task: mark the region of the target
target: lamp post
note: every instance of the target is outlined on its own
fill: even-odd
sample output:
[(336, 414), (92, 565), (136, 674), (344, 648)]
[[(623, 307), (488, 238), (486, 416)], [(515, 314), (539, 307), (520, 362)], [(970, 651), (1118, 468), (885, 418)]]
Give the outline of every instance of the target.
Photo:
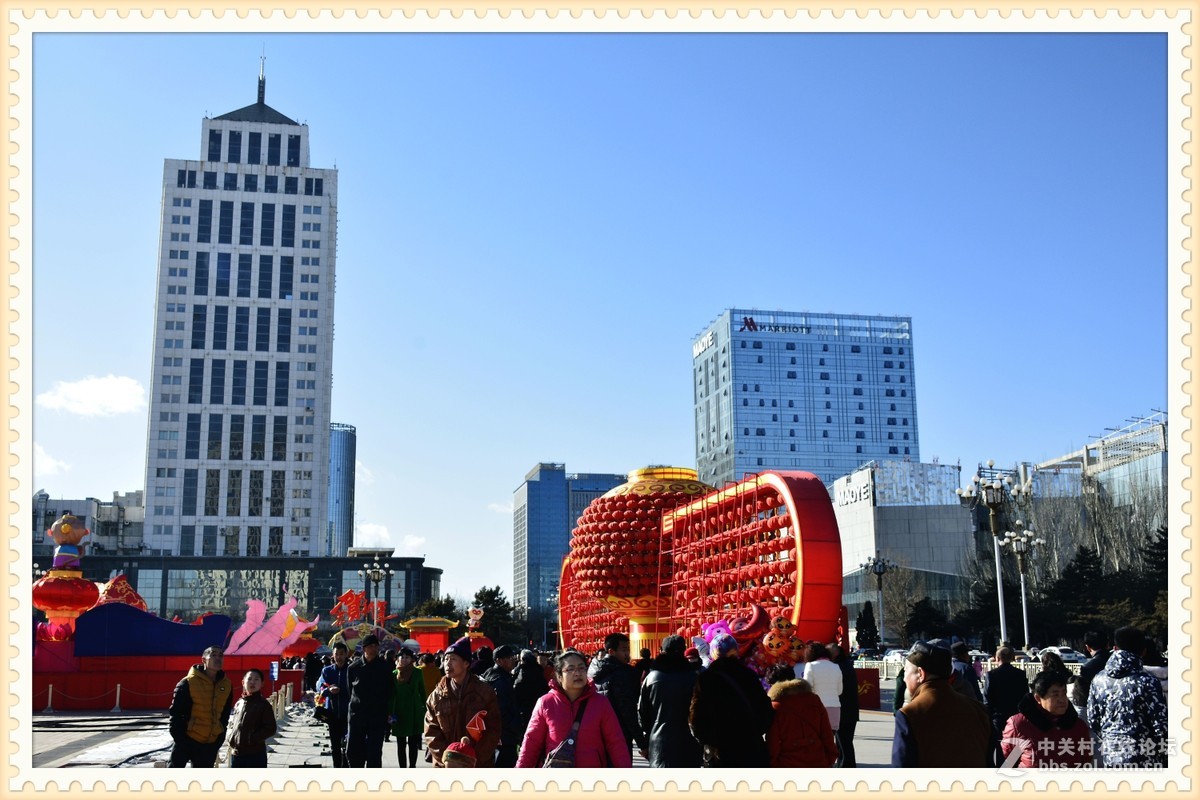
[(1021, 520), (1015, 520), (1015, 526), (1019, 530), (1006, 532), (1004, 536), (1004, 545), (1008, 546), (1016, 554), (1020, 579), (1021, 596), (1023, 620), (1024, 646), (1029, 648), (1029, 626), (1026, 593), (1026, 567), (1025, 556), (1032, 551), (1034, 547), (1046, 544), (1043, 539), (1037, 538), (1031, 526), (1026, 527)]
[[(982, 482), (978, 474), (973, 479), (973, 484), (965, 490), (961, 489), (955, 490), (963, 503), (969, 507), (973, 507), (976, 501), (983, 503), (989, 509), (989, 527), (993, 538), (996, 573), (996, 579), (1000, 624), (1000, 636), (1002, 643), (1008, 642), (1007, 628), (1003, 588), (1000, 549), (1000, 534), (998, 524), (998, 511), (1003, 507), (1005, 484), (1011, 488), (1012, 478), (1007, 476), (1004, 482), (997, 479)], [(994, 461), (990, 459), (987, 463), (989, 470), (994, 466)]]
[[(558, 584), (554, 584), (552, 588), (551, 593), (546, 599), (547, 605), (549, 609), (553, 609), (557, 607), (559, 603), (559, 597)], [(543, 646), (549, 645), (548, 624), (551, 611), (545, 615), (543, 622)]]
[[(378, 556), (375, 556), (372, 564), (364, 564), (363, 569), (358, 571), (358, 575), (373, 584), (375, 590), (371, 596), (377, 596), (378, 592), (378, 584), (386, 578), (394, 574), (394, 572), (386, 562), (381, 565)], [(379, 628), (378, 613), (378, 608), (376, 605), (375, 612), (374, 627)], [(370, 584), (365, 584), (369, 588)]]
[(877, 585), (879, 616), (879, 642), (881, 646), (885, 641), (884, 630), (883, 578), (888, 572), (898, 567), (898, 565), (879, 556), (878, 551), (875, 556), (871, 556), (859, 566), (868, 574), (872, 574), (876, 577)]

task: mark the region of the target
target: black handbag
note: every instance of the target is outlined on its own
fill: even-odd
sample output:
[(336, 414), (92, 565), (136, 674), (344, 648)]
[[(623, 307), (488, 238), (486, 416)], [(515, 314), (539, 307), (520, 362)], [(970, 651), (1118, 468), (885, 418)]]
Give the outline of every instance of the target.
[(575, 768), (575, 742), (588, 700), (584, 700), (581, 704), (566, 739), (548, 753), (542, 768)]

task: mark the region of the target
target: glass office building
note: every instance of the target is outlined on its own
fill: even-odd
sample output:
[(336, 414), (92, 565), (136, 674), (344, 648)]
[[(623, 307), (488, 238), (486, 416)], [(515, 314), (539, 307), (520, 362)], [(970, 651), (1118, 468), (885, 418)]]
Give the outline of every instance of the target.
[(809, 471), (828, 485), (873, 460), (920, 459), (911, 317), (729, 309), (720, 315), (692, 342), (696, 456), (699, 479), (718, 487), (768, 469)]
[(246, 557), (327, 555), (327, 509), (337, 210), (337, 172), (309, 166), (309, 128), (265, 105), (265, 79), (260, 72), (257, 103), (202, 122), (198, 160), (168, 159), (164, 162), (147, 461), (145, 533), (150, 550), (168, 555)]
[(355, 491), (356, 433), (354, 426), (333, 422), (330, 432), (330, 446), (328, 508), (325, 551), (336, 557), (345, 556), (353, 544)]
[(625, 483), (628, 477), (623, 474), (601, 474), (567, 473), (562, 463), (539, 463), (527, 474), (524, 483), (515, 491), (513, 504), (514, 560), (513, 604), (527, 609), (545, 609), (559, 581), (563, 559), (568, 552), (570, 535), (578, 518), (592, 501), (612, 489)]

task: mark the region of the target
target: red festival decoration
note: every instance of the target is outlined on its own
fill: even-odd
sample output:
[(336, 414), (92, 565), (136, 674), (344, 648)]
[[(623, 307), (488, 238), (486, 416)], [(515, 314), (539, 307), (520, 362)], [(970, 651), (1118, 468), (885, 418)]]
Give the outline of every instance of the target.
[[(806, 472), (765, 472), (718, 491), (710, 491), (688, 470), (650, 468), (630, 473), (631, 481), (592, 503), (578, 522), (559, 585), (563, 644), (594, 653), (606, 633), (624, 626), (606, 623), (598, 605), (627, 621), (633, 648), (648, 647), (654, 652), (665, 634), (698, 635), (706, 624), (725, 620), (746, 655), (770, 630), (772, 617), (784, 617), (795, 629), (779, 631), (771, 641), (779, 659), (785, 658), (781, 641), (832, 640), (840, 618), (842, 581), (840, 538), (828, 492), (818, 477)], [(676, 480), (656, 473), (674, 473)]]
[[(668, 467), (651, 467), (630, 472), (627, 482), (593, 501), (583, 513), (572, 536), (570, 555), (579, 589), (628, 621), (632, 651), (648, 647), (654, 652), (665, 631), (659, 621), (667, 609), (663, 604), (668, 598), (660, 592), (661, 583), (673, 573), (671, 552), (662, 547), (663, 513), (711, 491), (711, 487), (699, 481), (694, 470)], [(609, 630), (596, 632), (601, 642)]]

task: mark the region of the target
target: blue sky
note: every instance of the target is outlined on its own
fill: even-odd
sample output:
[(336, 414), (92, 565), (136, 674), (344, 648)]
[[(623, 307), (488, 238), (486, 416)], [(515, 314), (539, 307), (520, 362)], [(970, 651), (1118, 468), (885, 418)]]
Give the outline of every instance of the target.
[(360, 542), (393, 545), (445, 570), (443, 588), (465, 597), (484, 584), (511, 589), (511, 495), (537, 461), (564, 461), (569, 471), (624, 472), (652, 463), (694, 466), (690, 343), (726, 307), (911, 315), (922, 459), (953, 463), (1038, 461), (1072, 451), (1127, 418), (1167, 407), (1167, 40), (1156, 34), (231, 35), (39, 34), (34, 46), (34, 487), (69, 499), (143, 488), (162, 159), (201, 157), (200, 121), (254, 102), (259, 54), (267, 52), (267, 104), (311, 126), (311, 164), (340, 170), (333, 420), (358, 427)]

